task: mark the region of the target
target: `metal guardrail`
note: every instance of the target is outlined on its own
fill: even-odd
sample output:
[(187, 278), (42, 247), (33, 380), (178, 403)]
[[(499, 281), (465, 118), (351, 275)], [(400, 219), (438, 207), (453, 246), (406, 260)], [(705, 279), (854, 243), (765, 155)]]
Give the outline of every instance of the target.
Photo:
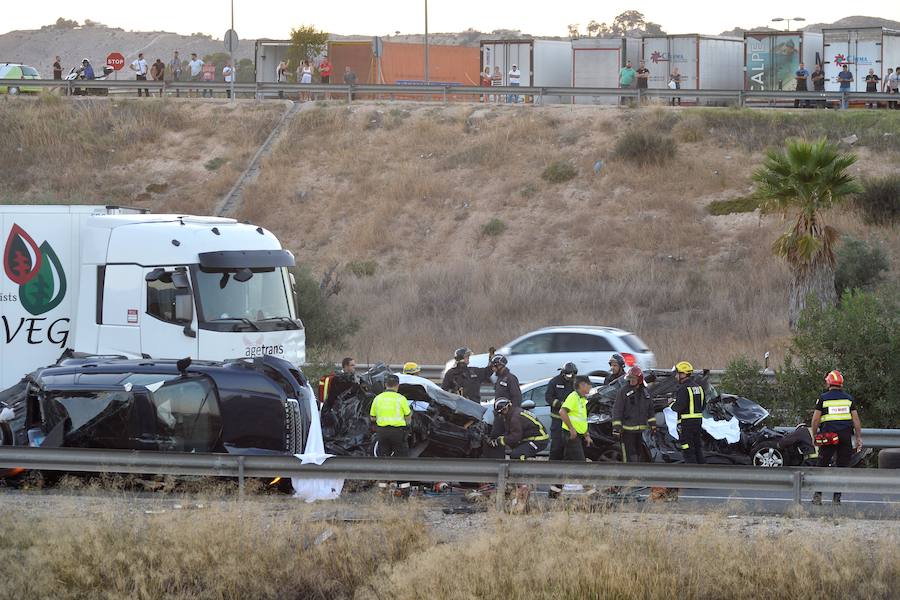
[[(676, 98), (691, 98), (729, 101), (739, 106), (760, 102), (770, 106), (773, 101), (791, 102), (798, 100), (806, 102), (885, 102), (898, 100), (897, 95), (882, 93), (825, 91), (821, 92), (722, 90), (696, 90), (595, 88), (591, 87), (518, 87), (502, 86), (494, 87), (431, 85), (376, 85), (310, 84), (254, 82), (256, 83), (234, 83), (235, 94), (251, 95), (258, 99), (273, 95), (308, 93), (319, 97), (344, 98), (351, 103), (357, 95), (373, 96), (388, 100), (395, 96), (439, 97), (445, 102), (455, 96), (529, 96), (539, 105), (546, 97), (616, 97), (639, 102), (645, 98), (671, 99)], [(153, 93), (212, 91), (224, 94), (232, 85), (224, 82), (105, 80), (83, 80), (75, 81), (0, 79), (0, 86), (32, 87), (66, 89), (71, 93), (75, 88), (123, 91), (149, 90)]]
[(315, 479), (427, 481), (447, 481), (469, 483), (497, 483), (497, 507), (502, 510), (506, 484), (552, 484), (562, 481), (598, 486), (631, 485), (709, 489), (763, 490), (792, 492), (794, 502), (799, 504), (803, 490), (889, 494), (900, 494), (900, 470), (838, 469), (794, 467), (772, 468), (713, 465), (642, 464), (530, 461), (511, 461), (487, 459), (382, 458), (336, 457), (327, 460), (321, 465), (303, 464), (293, 456), (255, 456), (65, 448), (0, 447), (0, 467), (77, 472), (236, 477), (242, 493), (245, 478), (289, 477)]

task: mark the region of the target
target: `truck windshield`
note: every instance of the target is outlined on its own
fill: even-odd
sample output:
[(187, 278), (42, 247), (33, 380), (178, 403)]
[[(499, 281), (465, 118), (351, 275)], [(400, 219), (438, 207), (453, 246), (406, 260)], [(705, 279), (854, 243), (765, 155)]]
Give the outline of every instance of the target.
[(300, 327), (293, 319), (289, 294), (282, 269), (233, 271), (209, 271), (198, 267), (194, 269), (194, 276), (203, 324), (222, 325), (223, 330), (256, 330), (295, 329)]

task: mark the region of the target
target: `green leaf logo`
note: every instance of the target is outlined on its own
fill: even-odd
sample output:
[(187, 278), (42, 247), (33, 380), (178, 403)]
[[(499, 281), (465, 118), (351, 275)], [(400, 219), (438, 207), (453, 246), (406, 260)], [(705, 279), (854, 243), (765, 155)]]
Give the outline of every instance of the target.
[(43, 258), (35, 276), (26, 283), (20, 286), (20, 300), (24, 308), (30, 313), (35, 316), (46, 313), (58, 306), (64, 298), (67, 287), (65, 274), (58, 256), (48, 242), (44, 241), (39, 248)]

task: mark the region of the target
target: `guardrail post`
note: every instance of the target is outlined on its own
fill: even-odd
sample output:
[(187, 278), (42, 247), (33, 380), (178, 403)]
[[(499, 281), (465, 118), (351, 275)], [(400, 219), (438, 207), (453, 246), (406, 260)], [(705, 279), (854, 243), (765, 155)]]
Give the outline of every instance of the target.
[(244, 474), (245, 464), (245, 456), (237, 456), (238, 466), (238, 473), (239, 493), (239, 497), (243, 498), (245, 491), (245, 478)]
[(443, 100), (444, 104), (448, 104), (448, 91), (449, 87), (445, 86), (443, 88)]
[(505, 495), (509, 465), (505, 461), (499, 466), (495, 494), (496, 509), (500, 512), (503, 512), (505, 507)]
[(347, 97), (348, 104), (352, 104), (353, 92), (353, 87), (351, 84), (348, 88), (348, 92)]
[(803, 471), (797, 471), (793, 473), (793, 500), (795, 504), (799, 506), (802, 500), (802, 493)]
[(745, 98), (744, 93), (741, 89), (738, 93), (738, 105), (741, 109), (745, 106)]

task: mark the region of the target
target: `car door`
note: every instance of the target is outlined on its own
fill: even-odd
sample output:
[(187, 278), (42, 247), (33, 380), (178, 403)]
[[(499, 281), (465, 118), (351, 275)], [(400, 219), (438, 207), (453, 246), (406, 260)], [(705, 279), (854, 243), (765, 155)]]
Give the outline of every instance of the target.
[(605, 370), (608, 365), (609, 358), (614, 352), (614, 348), (608, 339), (601, 335), (572, 332), (562, 332), (555, 335), (553, 351), (559, 358), (555, 361), (561, 365), (567, 362), (574, 362), (578, 368), (579, 373), (584, 375), (597, 370)]
[(521, 384), (553, 376), (556, 372), (555, 358), (552, 352), (554, 333), (541, 332), (533, 334), (518, 340), (512, 344), (508, 358), (508, 366), (510, 370), (518, 379)]

